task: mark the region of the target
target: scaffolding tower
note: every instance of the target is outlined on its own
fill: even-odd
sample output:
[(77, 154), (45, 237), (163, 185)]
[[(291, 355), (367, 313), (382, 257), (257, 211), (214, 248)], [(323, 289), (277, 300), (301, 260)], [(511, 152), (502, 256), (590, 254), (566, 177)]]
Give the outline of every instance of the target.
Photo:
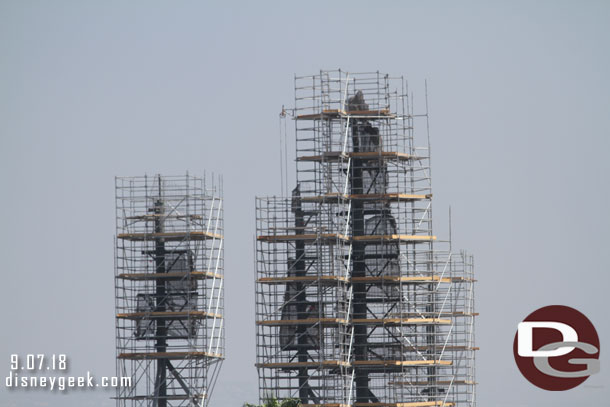
[(115, 290), (117, 362), (117, 375), (132, 378), (132, 387), (117, 387), (117, 405), (123, 407), (207, 406), (224, 356), (223, 235), (222, 178), (199, 178), (187, 174), (183, 176), (163, 176), (117, 177), (115, 183), (116, 191)]
[(265, 197), (256, 199), (256, 295), (257, 363), (260, 398), (298, 398), (305, 405), (331, 407), (376, 407), (475, 406), (474, 331), (473, 258), (465, 252), (452, 252), (450, 241), (439, 241), (432, 231), (432, 197), (427, 113), (415, 115), (404, 79), (377, 73), (350, 73), (338, 70), (295, 78), (295, 107), (288, 111), (294, 120), (296, 139), (296, 186), (290, 197)]

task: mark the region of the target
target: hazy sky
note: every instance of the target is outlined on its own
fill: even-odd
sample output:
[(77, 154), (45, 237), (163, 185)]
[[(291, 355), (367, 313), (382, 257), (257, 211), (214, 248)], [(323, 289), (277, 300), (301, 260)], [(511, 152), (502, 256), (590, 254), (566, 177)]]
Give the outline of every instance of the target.
[[(0, 379), (8, 374), (10, 353), (68, 353), (72, 374), (114, 375), (114, 297), (113, 283), (114, 176), (214, 171), (224, 174), (225, 195), (227, 355), (213, 399), (213, 406), (237, 406), (257, 399), (253, 281), (254, 195), (280, 194), (278, 112), (293, 101), (293, 76), (340, 68), (350, 71), (376, 71), (405, 76), (415, 93), (416, 107), (423, 111), (423, 83), (427, 78), (430, 99), (435, 227), (438, 237), (447, 237), (447, 209), (452, 206), (454, 247), (465, 247), (475, 255), (477, 282), (478, 401), (484, 407), (553, 407), (609, 405), (610, 385), (608, 277), (610, 136), (610, 3), (606, 1), (446, 1), (342, 2), (64, 1), (0, 1), (0, 244), (2, 261), (0, 351)], [(601, 341), (601, 371), (575, 390), (557, 393), (538, 390), (521, 376), (512, 357), (512, 343), (517, 324), (537, 307), (559, 303), (579, 309), (596, 325)], [(114, 406), (113, 391), (74, 391), (67, 394), (0, 389), (0, 406)]]

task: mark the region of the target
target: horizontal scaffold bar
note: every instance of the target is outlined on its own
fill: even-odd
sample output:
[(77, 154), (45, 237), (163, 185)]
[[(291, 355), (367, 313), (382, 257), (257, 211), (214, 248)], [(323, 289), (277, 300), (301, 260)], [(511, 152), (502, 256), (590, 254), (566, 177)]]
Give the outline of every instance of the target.
[(327, 109), (319, 113), (296, 115), (295, 120), (311, 120), (332, 119), (345, 118), (350, 117), (356, 119), (356, 118), (369, 119), (396, 118), (396, 115), (392, 113), (388, 109), (366, 110), (348, 111), (340, 109)]
[(461, 311), (453, 311), (447, 312), (443, 311), (439, 312), (429, 312), (421, 311), (423, 312), (401, 313), (403, 314), (397, 313), (392, 314), (391, 313), (392, 317), (401, 318), (399, 317), (406, 318), (414, 317), (431, 316), (438, 316), (436, 317), (445, 316), (478, 316), (480, 313), (472, 313)]
[(266, 363), (257, 363), (256, 367), (260, 368), (283, 369), (298, 369), (303, 368), (310, 369), (348, 367), (352, 366), (359, 368), (365, 368), (412, 367), (439, 366), (452, 366), (452, 361), (426, 360), (369, 360), (353, 361), (351, 364), (346, 361), (333, 361), (325, 360), (323, 361), (301, 362), (288, 362)]
[(432, 366), (448, 366), (452, 365), (452, 361), (430, 360), (356, 360), (351, 363), (356, 367), (364, 366), (367, 367), (409, 367)]
[(201, 280), (202, 279), (222, 279), (223, 275), (216, 273), (210, 272), (194, 271), (192, 272), (178, 272), (156, 273), (123, 273), (118, 275), (117, 278), (128, 280), (144, 280), (169, 279), (178, 279), (189, 278)]
[(451, 324), (451, 320), (447, 319), (433, 318), (367, 318), (359, 318), (357, 319), (352, 319), (351, 322), (358, 325), (426, 325), (438, 325)]
[(301, 234), (279, 235), (261, 235), (257, 236), (257, 240), (265, 242), (299, 241), (312, 242), (321, 241), (319, 240), (328, 241), (336, 240), (347, 241), (351, 240), (353, 241), (371, 243), (394, 242), (405, 242), (409, 243), (418, 242), (423, 242), (436, 240), (436, 236), (424, 235), (410, 235), (402, 234), (380, 235), (367, 235), (355, 236), (350, 239), (346, 235), (334, 233), (322, 233), (320, 234)]
[(221, 314), (205, 312), (206, 311), (183, 311), (173, 312), (170, 311), (166, 312), (146, 312), (124, 313), (120, 313), (116, 315), (116, 318), (123, 319), (176, 319), (174, 320), (183, 319), (187, 319), (191, 318), (195, 319), (214, 318), (222, 318)]
[(404, 242), (427, 241), (431, 241), (436, 240), (436, 236), (424, 235), (417, 235), (395, 234), (389, 235), (364, 235), (356, 236), (352, 237), (352, 241), (373, 243), (378, 242)]
[(425, 159), (426, 157), (417, 156), (405, 153), (394, 151), (381, 151), (359, 152), (349, 152), (332, 151), (326, 152), (317, 155), (303, 156), (297, 156), (296, 161), (327, 162), (337, 162), (346, 160), (349, 158), (374, 161), (375, 160), (395, 160), (404, 161)]
[(117, 235), (117, 238), (126, 240), (135, 241), (160, 240), (171, 241), (196, 240), (222, 239), (223, 235), (201, 231), (183, 231), (181, 232), (148, 233), (122, 233)]
[(337, 203), (343, 200), (380, 201), (386, 201), (405, 202), (428, 199), (432, 198), (432, 194), (412, 194), (398, 193), (376, 194), (349, 194), (334, 193), (318, 196), (305, 196), (301, 198), (302, 201), (307, 202), (318, 202)]
[(307, 407), (349, 407), (351, 406), (347, 404), (335, 403), (324, 403), (322, 404), (307, 404)]
[(387, 403), (379, 402), (375, 403), (359, 402), (354, 403), (354, 407), (433, 407), (437, 406), (444, 407), (450, 407), (454, 406), (454, 403), (441, 401), (420, 401), (418, 402), (407, 402)]
[(124, 218), (130, 220), (154, 221), (161, 219), (183, 219), (202, 220), (203, 216), (194, 214), (188, 215), (180, 215), (176, 214), (174, 215), (158, 214), (147, 214), (143, 215), (128, 216)]
[(297, 325), (305, 325), (312, 326), (317, 325), (332, 326), (336, 326), (341, 324), (345, 325), (350, 323), (360, 325), (442, 325), (451, 324), (451, 319), (433, 318), (362, 318), (349, 320), (341, 318), (304, 318), (302, 319), (280, 320), (260, 320), (256, 321), (256, 325), (275, 326), (279, 326), (286, 325), (290, 326)]
[(300, 282), (305, 283), (333, 284), (339, 282), (348, 282), (348, 278), (344, 276), (315, 276), (302, 276), (280, 277), (264, 277), (257, 279), (257, 283), (272, 284), (277, 284), (296, 283)]
[(374, 346), (377, 344), (371, 344), (367, 345), (372, 349), (377, 348), (383, 348), (400, 347), (404, 353), (411, 352), (417, 352), (433, 350), (442, 351), (440, 350), (451, 351), (477, 351), (481, 349), (479, 347), (461, 346), (444, 346), (440, 345), (434, 346), (408, 346), (398, 342), (393, 344), (383, 343), (378, 344), (378, 346)]
[(119, 400), (162, 400), (160, 399), (169, 400), (194, 400), (198, 399), (200, 400), (205, 398), (207, 396), (204, 394), (196, 394), (191, 393), (182, 395), (176, 394), (163, 396), (153, 395), (136, 395), (128, 396), (112, 397), (112, 399)]
[[(434, 384), (437, 385), (452, 385), (450, 384), (459, 385), (476, 385), (477, 383), (473, 381), (467, 380), (455, 380), (453, 381), (435, 381)], [(388, 383), (388, 385), (405, 386), (403, 385), (414, 386), (429, 386), (430, 382), (425, 381), (417, 382), (397, 381), (393, 381)]]
[(256, 321), (256, 325), (274, 326), (291, 325), (306, 325), (310, 326), (317, 325), (332, 326), (336, 326), (342, 324), (347, 324), (349, 320), (340, 318), (305, 318), (301, 319), (281, 320), (260, 320)]
[[(469, 313), (461, 311), (456, 311), (452, 312), (427, 312), (413, 313), (403, 314), (402, 317), (407, 318), (410, 316), (430, 316), (432, 315), (438, 317), (442, 316), (445, 317), (453, 317), (468, 316), (470, 317), (475, 316), (479, 316), (479, 313)], [(401, 318), (397, 313), (394, 317)]]
[(448, 277), (432, 276), (367, 276), (363, 277), (353, 277), (350, 279), (352, 283), (359, 283), (382, 284), (398, 284), (402, 283), (411, 284), (425, 283), (438, 282), (448, 283), (453, 281), (453, 279)]
[(264, 277), (257, 279), (257, 283), (268, 284), (310, 283), (312, 284), (329, 285), (349, 282), (353, 283), (374, 284), (390, 285), (397, 284), (428, 284), (438, 282), (444, 283), (459, 282), (471, 282), (475, 280), (462, 277), (441, 277), (437, 275), (433, 276), (373, 276), (357, 277), (335, 276), (325, 276), (310, 275), (308, 276), (272, 277)]
[(262, 241), (274, 242), (283, 241), (309, 241), (314, 242), (320, 240), (334, 240), (349, 241), (348, 237), (342, 234), (332, 233), (322, 233), (320, 234), (302, 234), (280, 235), (261, 235), (257, 237), (257, 240)]
[(163, 359), (178, 360), (195, 359), (218, 358), (223, 358), (223, 354), (204, 352), (140, 352), (136, 353), (122, 353), (118, 355), (118, 359), (130, 359), (134, 360), (145, 359)]
[(256, 367), (260, 368), (285, 369), (295, 369), (306, 368), (311, 369), (328, 368), (345, 367), (349, 367), (350, 363), (346, 361), (330, 360), (322, 360), (324, 361), (310, 362), (290, 362), (268, 363), (257, 363)]

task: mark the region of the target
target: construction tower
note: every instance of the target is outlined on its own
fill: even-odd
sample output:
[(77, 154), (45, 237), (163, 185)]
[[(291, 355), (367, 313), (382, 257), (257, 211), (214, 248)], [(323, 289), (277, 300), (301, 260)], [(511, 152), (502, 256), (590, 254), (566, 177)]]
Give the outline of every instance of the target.
[(427, 112), (415, 114), (405, 80), (378, 73), (350, 73), (338, 70), (295, 78), (295, 106), (282, 112), (294, 120), (296, 141), (296, 185), (291, 196), (256, 198), (256, 295), (257, 363), (260, 397), (297, 398), (305, 405), (332, 407), (376, 407), (475, 406), (473, 259), (468, 253), (451, 251), (451, 242), (437, 239), (432, 230), (432, 196)]
[(132, 387), (117, 387), (117, 406), (145, 406), (158, 407), (181, 406), (207, 406), (224, 356), (223, 301), (223, 227), (222, 182), (220, 178), (199, 178), (187, 174), (183, 176), (166, 176), (116, 177), (116, 219), (115, 286), (117, 363), (117, 376), (132, 377)]

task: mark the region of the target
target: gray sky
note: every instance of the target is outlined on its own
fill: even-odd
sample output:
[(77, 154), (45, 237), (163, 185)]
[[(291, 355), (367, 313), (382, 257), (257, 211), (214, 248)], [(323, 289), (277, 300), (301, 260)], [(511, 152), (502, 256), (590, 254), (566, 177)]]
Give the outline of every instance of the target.
[[(8, 374), (10, 353), (68, 353), (72, 374), (114, 375), (113, 258), (114, 175), (201, 173), (205, 170), (223, 173), (225, 184), (227, 357), (214, 395), (214, 406), (237, 406), (257, 399), (253, 300), (254, 195), (280, 194), (278, 114), (282, 105), (293, 104), (293, 75), (339, 68), (350, 71), (380, 71), (407, 77), (417, 104), (423, 111), (423, 82), (429, 80), (436, 235), (447, 237), (447, 208), (452, 207), (454, 246), (466, 248), (475, 255), (477, 282), (478, 399), (481, 406), (598, 406), (610, 399), (610, 359), (608, 355), (608, 278), (610, 138), (610, 5), (607, 1), (300, 2), (30, 1), (0, 1), (0, 244), (3, 262), (1, 306), (0, 371)], [(596, 325), (601, 341), (601, 372), (573, 391), (554, 393), (536, 389), (520, 375), (512, 357), (512, 343), (517, 323), (538, 307), (559, 303), (579, 309)], [(0, 404), (10, 406), (113, 406), (112, 391), (74, 391), (64, 395), (38, 391), (7, 390), (1, 385)]]

